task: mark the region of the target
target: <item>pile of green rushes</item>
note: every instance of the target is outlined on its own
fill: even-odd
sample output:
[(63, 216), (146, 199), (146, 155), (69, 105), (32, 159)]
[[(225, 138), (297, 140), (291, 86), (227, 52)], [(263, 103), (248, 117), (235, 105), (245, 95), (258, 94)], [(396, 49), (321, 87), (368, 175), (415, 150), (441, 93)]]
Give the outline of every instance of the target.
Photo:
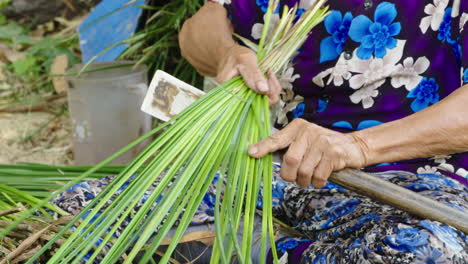
[[(6, 264), (23, 263), (39, 251), (42, 245), (46, 244), (49, 238), (57, 234), (71, 218), (70, 215), (54, 205), (48, 203), (38, 207), (37, 212), (19, 225), (15, 228), (14, 232), (10, 232), (5, 236), (0, 239), (0, 264)], [(24, 211), (40, 203), (42, 199), (39, 199), (26, 192), (4, 184), (0, 184), (0, 229), (7, 227), (19, 219)], [(53, 246), (58, 247), (62, 241), (58, 239)], [(71, 232), (70, 229), (62, 238), (66, 238)]]
[[(251, 246), (253, 242), (255, 207), (261, 184), (263, 183), (263, 210), (260, 261), (265, 263), (268, 239), (277, 263), (272, 216), (272, 155), (259, 159), (253, 159), (247, 155), (248, 145), (270, 136), (270, 114), (267, 98), (250, 90), (241, 78), (237, 77), (217, 87), (172, 119), (110, 157), (66, 185), (31, 209), (30, 212), (54, 198), (55, 194), (66, 189), (98, 170), (109, 162), (151, 136), (165, 129), (163, 133), (159, 136), (134, 160), (93, 200), (34, 256), (27, 263), (32, 263), (61, 237), (68, 229), (76, 224), (76, 229), (46, 263), (80, 263), (90, 250), (95, 251), (85, 262), (90, 263), (97, 259), (104, 263), (154, 262), (153, 255), (171, 229), (177, 227), (170, 244), (158, 263), (166, 263), (189, 225), (193, 216), (217, 173), (218, 177), (215, 211), (216, 238), (210, 263), (228, 263), (235, 254), (239, 263), (251, 263)], [(268, 32), (271, 16), (279, 3), (270, 1), (260, 42), (256, 48), (261, 69), (265, 72), (279, 73), (287, 68), (291, 59), (306, 40), (311, 29), (322, 21), (327, 14), (328, 8), (321, 8), (326, 0), (319, 1), (295, 23), (297, 7), (291, 9), (284, 7), (281, 18), (272, 32)], [(141, 207), (134, 211), (137, 203), (156, 180), (160, 181)], [(29, 215), (25, 214), (0, 233), (0, 239)], [(131, 179), (131, 182), (113, 201), (108, 203), (122, 185)], [(115, 233), (128, 216), (132, 218), (115, 239)], [(101, 251), (108, 242), (113, 243), (104, 255)], [(237, 238), (238, 233), (243, 234), (240, 242)]]
[[(56, 166), (25, 163), (17, 165), (0, 165), (0, 229), (5, 227), (17, 220), (23, 211), (38, 204), (45, 198), (49, 197), (51, 192), (59, 189), (67, 183), (89, 170), (91, 166)], [(53, 204), (47, 203), (43, 206), (38, 208), (37, 212), (34, 216), (29, 218), (16, 228), (15, 232), (11, 232), (0, 241), (0, 261), (8, 259), (9, 263), (21, 263), (33, 256), (46, 243), (48, 238), (53, 236), (69, 221), (71, 216)], [(122, 165), (107, 165), (82, 180), (92, 180), (119, 173), (126, 167)], [(56, 246), (60, 245), (61, 241), (56, 241)]]
[[(51, 219), (58, 215), (65, 216), (69, 214), (52, 204), (48, 203), (43, 203), (43, 199), (50, 196), (50, 191), (56, 190), (78, 176), (77, 172), (81, 170), (80, 176), (86, 167), (64, 167), (34, 164), (24, 164), (20, 165), (0, 165), (0, 212), (16, 208), (22, 211), (29, 207), (36, 207), (36, 215)], [(99, 172), (91, 174), (91, 178), (103, 177), (103, 173), (114, 172), (118, 170), (118, 166), (109, 166), (109, 169), (103, 169)], [(1, 220), (11, 220), (11, 215), (7, 217), (0, 217)]]
[[(41, 203), (41, 199), (34, 196), (29, 193), (10, 186), (5, 184), (0, 184), (0, 211), (8, 210), (16, 207), (19, 202), (23, 205), (21, 209), (22, 210), (27, 207), (33, 207)], [(53, 217), (52, 212), (58, 213), (62, 215), (69, 215), (62, 210), (51, 204), (47, 203), (42, 206), (38, 207), (38, 212), (45, 216), (49, 217)]]
[[(58, 190), (64, 185), (80, 176), (91, 168), (91, 166), (56, 166), (39, 164), (23, 163), (25, 164), (13, 165), (0, 165), (0, 185), (4, 185), (15, 188), (28, 194), (36, 198), (44, 199), (50, 196), (50, 192)], [(119, 174), (126, 166), (120, 165), (106, 165), (88, 176), (82, 181), (97, 179), (107, 176)]]

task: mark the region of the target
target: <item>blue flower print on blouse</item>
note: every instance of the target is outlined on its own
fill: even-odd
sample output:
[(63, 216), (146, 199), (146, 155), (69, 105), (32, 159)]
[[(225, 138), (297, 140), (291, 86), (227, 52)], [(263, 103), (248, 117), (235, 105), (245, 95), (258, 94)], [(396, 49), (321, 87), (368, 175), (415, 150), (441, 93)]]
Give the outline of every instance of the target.
[(415, 98), (411, 105), (411, 109), (415, 112), (417, 112), (426, 108), (431, 104), (434, 104), (438, 102), (440, 98), (438, 92), (439, 86), (436, 82), (434, 78), (427, 79), (429, 78), (424, 77), (418, 85), (417, 87), (412, 90), (408, 93), (407, 98)]
[[(372, 120), (364, 120), (358, 124), (356, 130), (361, 130), (376, 126), (384, 123), (380, 122), (382, 121)], [(355, 130), (353, 126), (350, 122), (346, 121), (339, 121), (332, 124), (333, 127), (347, 129), (351, 130)]]
[(305, 108), (305, 104), (303, 103), (299, 103), (301, 104), (298, 104), (296, 108), (292, 111), (293, 115), (293, 119), (295, 119), (301, 117), (304, 113)]
[(329, 102), (326, 100), (318, 99), (318, 101), (317, 112), (320, 113), (324, 112), (328, 107)]
[[(266, 12), (268, 10), (269, 0), (256, 0), (256, 4), (261, 8), (262, 12)], [(274, 13), (279, 13), (281, 4), (278, 4), (277, 8)]]
[(384, 241), (391, 247), (398, 250), (403, 251), (414, 251), (415, 247), (426, 245), (428, 242), (429, 235), (416, 228), (403, 228), (398, 230), (398, 233), (394, 236), (387, 236)]
[(268, 8), (269, 2), (269, 0), (256, 0), (257, 7), (258, 5), (264, 13), (265, 12), (266, 12)]
[(346, 121), (339, 121), (332, 124), (332, 127), (339, 128), (347, 129), (352, 130), (354, 130), (353, 126), (350, 122)]
[(400, 33), (401, 29), (401, 25), (399, 22), (393, 23), (397, 15), (397, 11), (394, 4), (387, 2), (383, 2), (377, 6), (374, 15), (374, 23), (367, 16), (361, 15), (352, 20), (349, 33), (350, 38), (356, 42), (361, 43), (357, 51), (358, 58), (363, 59), (369, 59), (373, 54), (378, 58), (383, 58), (386, 54), (388, 49), (394, 49), (397, 45), (397, 40), (393, 37)]
[(374, 120), (364, 120), (358, 124), (357, 130), (361, 130), (365, 129), (379, 125), (384, 124), (380, 121)]
[(468, 83), (468, 69), (465, 69), (463, 75), (463, 81), (464, 83)]
[(297, 22), (297, 21), (302, 15), (302, 14), (306, 12), (306, 9), (302, 8), (298, 9), (296, 13), (296, 17), (295, 21)]
[(340, 11), (333, 10), (325, 19), (324, 23), (326, 30), (331, 36), (327, 37), (321, 41), (320, 48), (320, 63), (332, 60), (337, 59), (343, 50), (343, 47), (348, 37), (348, 32), (353, 18), (352, 14), (348, 11), (343, 17)]
[(442, 23), (440, 24), (438, 36), (437, 36), (440, 41), (442, 41), (442, 43), (446, 42), (450, 43), (454, 42), (451, 39), (451, 23), (452, 17), (451, 19), (452, 8), (447, 8), (444, 15)]

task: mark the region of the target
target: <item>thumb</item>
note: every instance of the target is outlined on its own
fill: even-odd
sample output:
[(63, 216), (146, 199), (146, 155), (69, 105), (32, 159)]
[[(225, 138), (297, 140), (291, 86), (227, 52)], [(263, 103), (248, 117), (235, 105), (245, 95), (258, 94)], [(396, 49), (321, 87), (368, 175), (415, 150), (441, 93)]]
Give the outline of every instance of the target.
[(268, 94), (269, 90), (267, 79), (260, 69), (258, 64), (256, 55), (251, 51), (247, 52), (249, 53), (244, 53), (239, 55), (238, 59), (239, 64), (237, 65), (237, 69), (244, 80), (248, 87), (260, 94)]
[(287, 147), (294, 141), (299, 133), (301, 128), (305, 121), (300, 119), (297, 119), (292, 122), (286, 127), (280, 131), (265, 139), (257, 143), (250, 146), (248, 150), (249, 155), (254, 158), (260, 158), (268, 154)]

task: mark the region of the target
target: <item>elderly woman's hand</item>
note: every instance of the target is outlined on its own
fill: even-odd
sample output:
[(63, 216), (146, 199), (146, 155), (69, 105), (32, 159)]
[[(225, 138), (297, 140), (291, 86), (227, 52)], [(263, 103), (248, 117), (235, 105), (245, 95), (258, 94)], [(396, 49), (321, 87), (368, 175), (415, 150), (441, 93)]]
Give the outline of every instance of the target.
[(268, 81), (262, 72), (259, 68), (256, 54), (251, 49), (236, 44), (228, 49), (224, 55), (218, 66), (217, 74), (216, 78), (218, 83), (222, 83), (235, 77), (241, 75), (248, 87), (260, 94), (268, 95), (270, 104), (271, 105), (278, 103), (281, 89), (280, 83), (273, 73), (268, 73)]
[(184, 24), (179, 35), (179, 42), (182, 54), (202, 75), (211, 76), (216, 76), (217, 82), (222, 83), (228, 81), (237, 76), (242, 76), (248, 87), (260, 94), (268, 95), (269, 99), (270, 105), (275, 104), (279, 101), (279, 96), (281, 89), (280, 83), (276, 77), (270, 72), (266, 79), (264, 74), (259, 68), (255, 52), (248, 48), (240, 45), (235, 42), (232, 36), (233, 28), (231, 23), (227, 16), (226, 9), (220, 4), (208, 1), (193, 17), (184, 22)]
[(302, 119), (295, 119), (285, 128), (272, 136), (253, 145), (249, 149), (249, 155), (255, 158), (259, 158), (275, 151), (289, 147), (287, 152), (284, 157), (281, 170), (281, 177), (287, 181), (296, 181), (299, 185), (304, 187), (312, 184), (317, 188), (323, 187), (332, 172), (341, 170), (345, 168), (361, 168), (365, 166), (366, 160), (365, 149), (362, 142), (352, 134), (346, 134), (333, 131), (308, 122)]

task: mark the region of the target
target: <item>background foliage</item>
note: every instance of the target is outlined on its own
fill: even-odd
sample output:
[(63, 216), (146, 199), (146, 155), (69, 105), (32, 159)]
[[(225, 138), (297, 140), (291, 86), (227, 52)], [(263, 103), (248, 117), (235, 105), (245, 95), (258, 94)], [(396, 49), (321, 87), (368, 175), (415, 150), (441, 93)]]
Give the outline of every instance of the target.
[(165, 1), (149, 0), (147, 5), (140, 7), (145, 9), (144, 22), (140, 31), (128, 40), (130, 44), (129, 48), (122, 54), (122, 58), (137, 60), (137, 64), (144, 64), (148, 65), (150, 77), (158, 69), (163, 70), (196, 87), (201, 88), (203, 84), (203, 79), (196, 71), (186, 60), (182, 58), (178, 44), (178, 33), (184, 21), (193, 15), (203, 4), (205, 0), (179, 0)]

